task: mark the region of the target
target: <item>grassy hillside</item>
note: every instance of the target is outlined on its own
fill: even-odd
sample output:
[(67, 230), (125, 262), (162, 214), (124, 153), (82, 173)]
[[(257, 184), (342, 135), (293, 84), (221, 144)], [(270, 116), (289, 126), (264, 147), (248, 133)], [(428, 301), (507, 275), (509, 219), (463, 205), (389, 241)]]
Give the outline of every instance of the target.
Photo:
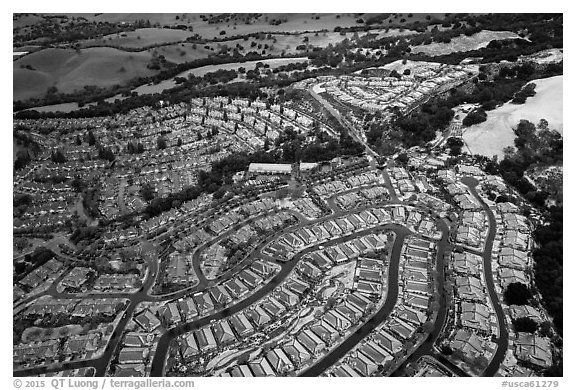
[[(31, 97), (42, 97), (46, 92), (47, 88), (54, 86), (61, 92), (71, 92), (88, 85), (111, 86), (124, 83), (135, 77), (151, 75), (155, 72), (145, 66), (152, 57), (150, 52), (130, 53), (110, 48), (90, 48), (83, 49), (79, 52), (71, 49), (47, 49), (26, 56), (14, 62), (14, 100), (19, 100)], [(20, 68), (23, 66), (31, 66), (32, 70)]]
[(99, 39), (90, 40), (83, 43), (85, 47), (104, 45), (133, 49), (134, 48), (144, 48), (153, 45), (169, 43), (182, 41), (194, 34), (188, 31), (174, 29), (154, 28), (143, 28), (132, 31), (128, 31), (123, 33), (107, 35)]
[(45, 94), (47, 89), (55, 84), (55, 79), (46, 73), (38, 71), (34, 71), (26, 69), (20, 69), (14, 68), (13, 75), (13, 100), (23, 100), (34, 97), (39, 97)]
[[(359, 17), (353, 14), (313, 14), (307, 13), (285, 14), (266, 14), (252, 20), (251, 24), (246, 24), (240, 20), (232, 20), (224, 22), (209, 24), (201, 19), (199, 14), (154, 14), (138, 13), (110, 14), (66, 14), (70, 16), (81, 16), (91, 21), (114, 22), (131, 22), (139, 20), (148, 20), (153, 24), (157, 23), (162, 26), (188, 25), (192, 27), (194, 32), (208, 39), (222, 37), (221, 31), (225, 30), (228, 36), (245, 34), (257, 32), (292, 32), (312, 30), (312, 31), (326, 29), (332, 32), (336, 26), (347, 27), (359, 25), (356, 21)], [(284, 20), (281, 24), (273, 26), (270, 22), (275, 19)]]

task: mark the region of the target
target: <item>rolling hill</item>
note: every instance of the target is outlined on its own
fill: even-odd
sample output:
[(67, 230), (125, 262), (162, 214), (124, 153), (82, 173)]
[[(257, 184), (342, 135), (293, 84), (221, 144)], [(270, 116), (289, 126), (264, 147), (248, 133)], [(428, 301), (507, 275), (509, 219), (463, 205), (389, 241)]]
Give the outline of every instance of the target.
[[(152, 57), (151, 53), (147, 52), (131, 53), (111, 48), (99, 47), (84, 49), (78, 52), (72, 49), (46, 49), (26, 56), (14, 62), (14, 82), (13, 86), (14, 100), (18, 100), (43, 96), (49, 87), (54, 86), (61, 92), (72, 92), (88, 85), (94, 85), (106, 87), (124, 83), (135, 77), (151, 75), (155, 72), (145, 66)], [(21, 68), (29, 65), (33, 70)]]

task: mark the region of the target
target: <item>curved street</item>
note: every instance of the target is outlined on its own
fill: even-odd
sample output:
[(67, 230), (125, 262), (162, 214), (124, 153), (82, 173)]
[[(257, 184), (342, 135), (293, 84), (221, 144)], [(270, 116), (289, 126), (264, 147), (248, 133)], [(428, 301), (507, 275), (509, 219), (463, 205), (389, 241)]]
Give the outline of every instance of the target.
[(363, 325), (352, 334), (346, 338), (343, 342), (315, 364), (300, 374), (299, 376), (315, 377), (320, 375), (327, 369), (333, 365), (343, 356), (353, 348), (373, 330), (381, 323), (386, 320), (396, 305), (398, 297), (398, 280), (399, 262), (404, 238), (411, 233), (405, 229), (396, 231), (394, 245), (390, 259), (388, 278), (388, 286), (386, 298), (384, 305)]
[(483, 255), (485, 281), (493, 308), (496, 313), (498, 321), (498, 328), (499, 334), (497, 340), (497, 349), (483, 375), (491, 377), (495, 375), (504, 359), (508, 346), (508, 341), (509, 335), (505, 315), (496, 292), (495, 287), (492, 269), (492, 253), (493, 243), (496, 232), (496, 221), (493, 212), (478, 194), (476, 188), (478, 181), (471, 177), (465, 177), (460, 181), (468, 187), (472, 195), (478, 200), (485, 212), (489, 220), (489, 229), (485, 244)]

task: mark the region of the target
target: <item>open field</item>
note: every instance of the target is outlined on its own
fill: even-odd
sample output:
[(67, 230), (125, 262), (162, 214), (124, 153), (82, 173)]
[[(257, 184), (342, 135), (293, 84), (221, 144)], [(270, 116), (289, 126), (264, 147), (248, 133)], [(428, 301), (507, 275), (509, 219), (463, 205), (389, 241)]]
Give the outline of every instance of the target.
[(79, 109), (78, 103), (74, 102), (70, 102), (72, 103), (65, 103), (50, 105), (45, 106), (35, 107), (32, 109), (40, 112), (63, 112), (67, 113)]
[(456, 52), (462, 52), (484, 48), (493, 40), (499, 40), (515, 38), (519, 38), (518, 34), (508, 31), (493, 31), (483, 30), (469, 37), (467, 36), (460, 36), (452, 39), (450, 43), (439, 43), (435, 42), (431, 44), (427, 45), (412, 46), (412, 53), (421, 53), (433, 56), (444, 55)]
[(87, 47), (96, 46), (108, 45), (117, 47), (135, 49), (147, 47), (153, 45), (176, 42), (182, 41), (194, 34), (192, 32), (176, 29), (154, 28), (143, 28), (133, 31), (129, 31), (122, 33), (107, 35), (99, 39), (95, 39), (83, 42), (83, 46)]
[[(149, 52), (130, 53), (110, 48), (91, 48), (81, 50), (79, 53), (71, 49), (46, 49), (26, 56), (14, 62), (14, 72), (13, 99), (18, 100), (44, 96), (48, 87), (55, 86), (60, 92), (70, 92), (80, 89), (88, 85), (107, 87), (122, 83), (139, 76), (148, 76), (154, 74), (153, 70), (148, 69), (146, 65), (152, 56)], [(20, 68), (29, 64), (34, 70)]]
[(470, 127), (463, 134), (464, 141), (471, 153), (484, 155), (490, 157), (497, 155), (499, 159), (504, 156), (503, 149), (508, 146), (513, 146), (515, 137), (513, 129), (521, 119), (526, 119), (536, 124), (543, 118), (547, 120), (550, 128), (563, 132), (563, 75), (531, 81), (536, 84), (536, 96), (527, 98), (526, 104), (519, 105), (507, 103), (492, 111), (487, 112), (488, 116), (487, 121)]

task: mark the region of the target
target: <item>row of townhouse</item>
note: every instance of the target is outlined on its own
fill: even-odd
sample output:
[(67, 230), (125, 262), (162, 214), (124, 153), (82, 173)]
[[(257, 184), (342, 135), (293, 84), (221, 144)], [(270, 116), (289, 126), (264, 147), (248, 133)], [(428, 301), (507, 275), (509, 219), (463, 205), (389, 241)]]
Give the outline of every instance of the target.
[(301, 228), (293, 232), (284, 234), (264, 248), (263, 253), (273, 256), (285, 261), (289, 260), (293, 255), (303, 249), (316, 243), (345, 236), (365, 230), (378, 225), (389, 223), (399, 223), (404, 224), (406, 220), (406, 210), (408, 209), (403, 206), (395, 206), (387, 208), (373, 208), (356, 213)]
[(264, 281), (276, 274), (280, 269), (278, 266), (263, 260), (256, 260), (249, 266), (245, 268), (232, 278), (224, 282), (209, 288), (206, 291), (197, 293), (191, 297), (169, 302), (165, 305), (160, 307), (159, 311), (159, 315), (166, 327), (171, 327), (183, 322), (187, 322), (198, 316), (205, 316), (214, 311), (228, 306), (232, 301), (242, 299), (262, 286)]

